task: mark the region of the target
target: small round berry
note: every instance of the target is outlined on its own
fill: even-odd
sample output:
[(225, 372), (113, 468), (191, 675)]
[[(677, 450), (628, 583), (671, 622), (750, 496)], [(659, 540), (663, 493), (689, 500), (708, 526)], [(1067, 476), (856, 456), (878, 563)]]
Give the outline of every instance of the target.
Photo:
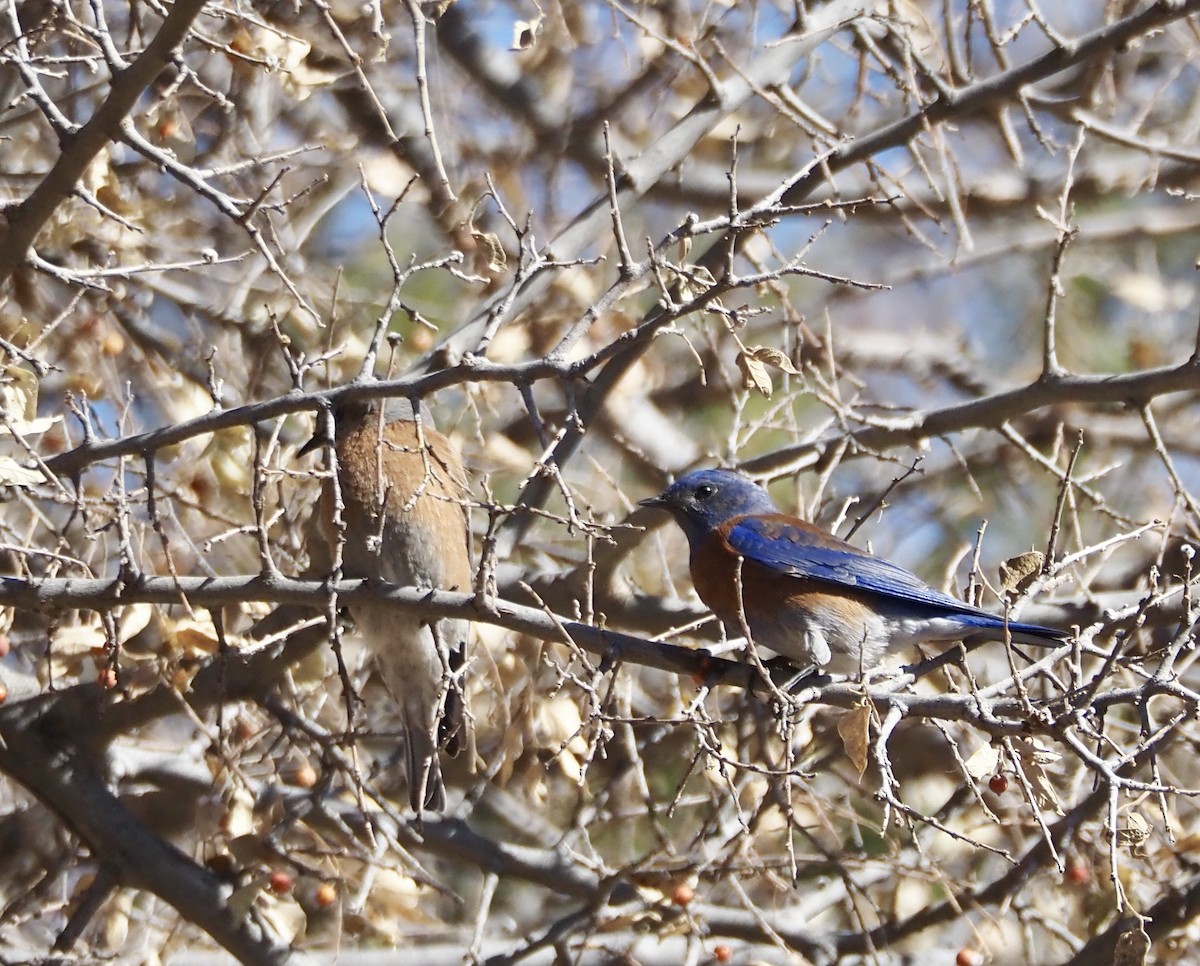
[(1073, 885), (1085, 885), (1091, 881), (1091, 869), (1085, 862), (1076, 859), (1068, 862), (1064, 871), (1064, 876), (1067, 882)]
[(301, 788), (308, 789), (314, 788), (318, 781), (319, 776), (315, 769), (308, 762), (297, 766), (292, 776), (292, 783)]
[(272, 893), (279, 896), (285, 895), (292, 890), (293, 882), (292, 876), (287, 872), (283, 870), (274, 870), (269, 877), (269, 887)]

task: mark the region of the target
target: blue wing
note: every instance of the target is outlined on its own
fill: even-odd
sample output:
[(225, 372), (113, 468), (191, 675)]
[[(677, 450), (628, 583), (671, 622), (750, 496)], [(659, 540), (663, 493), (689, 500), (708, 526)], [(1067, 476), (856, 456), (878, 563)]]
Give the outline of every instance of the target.
[[(855, 589), (915, 605), (960, 615), (970, 624), (983, 628), (996, 628), (1004, 625), (1004, 620), (931, 587), (911, 572), (885, 559), (871, 555), (811, 525), (780, 515), (749, 515), (736, 518), (723, 528), (730, 547), (745, 559), (779, 573)], [(1065, 632), (1036, 625), (1010, 622), (1012, 631), (1057, 639), (1067, 636)]]

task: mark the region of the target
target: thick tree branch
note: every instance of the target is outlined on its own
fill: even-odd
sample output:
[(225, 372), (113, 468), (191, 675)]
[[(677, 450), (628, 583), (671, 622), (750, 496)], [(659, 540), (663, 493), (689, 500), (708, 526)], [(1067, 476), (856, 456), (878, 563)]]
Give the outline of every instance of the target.
[[(644, 639), (563, 618), (538, 609), (496, 599), (482, 603), (472, 594), (385, 586), (354, 579), (330, 583), (277, 576), (220, 578), (145, 577), (134, 583), (105, 580), (0, 578), (0, 605), (31, 610), (106, 609), (140, 602), (164, 605), (178, 604), (182, 593), (192, 606), (212, 608), (260, 599), (286, 605), (285, 616), (304, 620), (303, 604), (322, 612), (332, 592), (344, 606), (363, 600), (386, 603), (426, 617), (465, 617), (546, 640), (573, 644), (601, 657), (604, 665), (628, 663), (692, 677), (708, 686), (724, 685), (770, 693), (771, 688), (752, 664), (714, 657), (703, 651)], [(42, 695), (29, 700), (63, 705), (63, 715), (93, 717), (95, 707), (105, 708), (89, 732), (99, 742), (178, 710), (181, 698), (198, 710), (218, 702), (263, 695), (286, 667), (304, 658), (326, 639), (323, 627), (313, 626), (261, 647), (237, 650), (211, 662), (194, 678), (185, 696), (164, 684), (129, 700), (91, 684)], [(881, 712), (894, 707), (907, 716), (966, 722), (994, 737), (1056, 732), (1058, 725), (1053, 715), (1030, 721), (1025, 705), (995, 686), (985, 701), (977, 693), (910, 694), (906, 688), (928, 669), (920, 663), (869, 686), (871, 700)], [(857, 682), (830, 683), (827, 677), (808, 679), (801, 699), (848, 709), (861, 700), (863, 689)], [(1112, 692), (1110, 703), (1135, 705), (1155, 693), (1187, 698), (1187, 692), (1174, 682), (1153, 680), (1141, 687)], [(1021, 673), (1028, 678), (1052, 666), (1068, 646), (1050, 653)], [(793, 681), (796, 672), (785, 664), (772, 671), (778, 682)], [(934, 667), (955, 653), (951, 648), (944, 656), (930, 660)], [(1069, 717), (1073, 708), (1064, 704), (1057, 709)]]
[(89, 848), (95, 857), (122, 885), (148, 890), (174, 907), (183, 917), (200, 927), (243, 963), (274, 964), (286, 962), (290, 952), (253, 919), (237, 916), (228, 906), (229, 892), (214, 876), (148, 829), (106, 788), (77, 743), (90, 741), (87, 717), (63, 716), (52, 701), (19, 701), (0, 708), (0, 769), (42, 799)]

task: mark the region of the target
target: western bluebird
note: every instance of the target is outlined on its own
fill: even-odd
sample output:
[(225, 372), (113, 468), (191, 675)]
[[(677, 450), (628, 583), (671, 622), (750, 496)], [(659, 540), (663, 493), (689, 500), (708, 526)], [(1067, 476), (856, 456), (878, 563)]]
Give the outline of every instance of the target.
[[(404, 400), (393, 400), (382, 410), (379, 401), (344, 403), (333, 412), (339, 490), (344, 505), (342, 558), (345, 577), (379, 578), (395, 584), (452, 590), (469, 589), (472, 577), (466, 504), (467, 477), (461, 458), (453, 444), (423, 421), (414, 423), (412, 407)], [(397, 704), (404, 736), (409, 798), (413, 811), (445, 809), (445, 792), (437, 751), (440, 743), (453, 756), (464, 746), (462, 689), (458, 673), (463, 665), (468, 625), (463, 619), (443, 619), (432, 623), (384, 606), (355, 605), (351, 610), (356, 627)], [(330, 549), (339, 538), (333, 521), (334, 491), (332, 480), (325, 481), (319, 507), (321, 530)], [(320, 432), (301, 449), (302, 454), (329, 442)]]
[(932, 588), (902, 567), (867, 553), (801, 519), (781, 513), (765, 490), (736, 472), (703, 469), (684, 476), (658, 496), (640, 501), (640, 505), (668, 510), (684, 531), (690, 544), (690, 569), (696, 592), (734, 634), (743, 635), (743, 618), (753, 641), (804, 667), (849, 674), (873, 668), (891, 651), (922, 643), (1003, 639), (1006, 633), (1017, 643), (1052, 645), (1070, 636), (1064, 631), (1031, 624), (1008, 622)]

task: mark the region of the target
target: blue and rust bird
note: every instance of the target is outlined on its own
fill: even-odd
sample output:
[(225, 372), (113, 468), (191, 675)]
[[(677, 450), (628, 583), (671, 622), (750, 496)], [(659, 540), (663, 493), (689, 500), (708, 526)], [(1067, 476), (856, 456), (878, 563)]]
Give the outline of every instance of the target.
[(765, 490), (737, 472), (712, 469), (692, 472), (640, 505), (669, 511), (690, 541), (690, 571), (696, 591), (734, 636), (744, 636), (746, 628), (753, 642), (775, 652), (805, 670), (812, 668), (838, 674), (855, 674), (877, 667), (887, 656), (911, 645), (962, 641), (970, 646), (984, 640), (1011, 639), (1014, 643), (1053, 646), (1070, 637), (1068, 632), (1038, 625), (1009, 621), (938, 591), (902, 567), (868, 553), (799, 518), (782, 513)]

